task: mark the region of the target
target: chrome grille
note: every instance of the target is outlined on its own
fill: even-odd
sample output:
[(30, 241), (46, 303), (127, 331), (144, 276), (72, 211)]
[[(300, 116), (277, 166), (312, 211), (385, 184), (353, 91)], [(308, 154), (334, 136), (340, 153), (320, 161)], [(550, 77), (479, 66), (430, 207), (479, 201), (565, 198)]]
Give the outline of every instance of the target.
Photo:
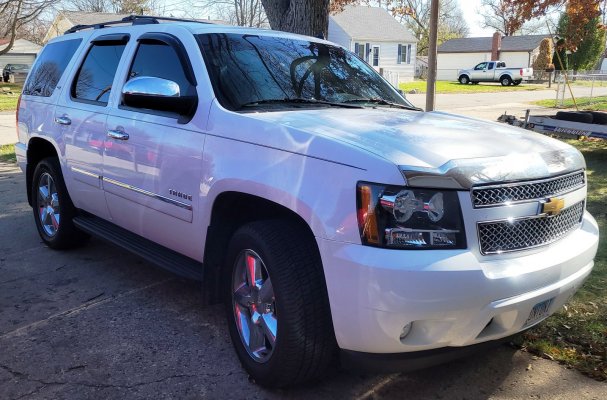
[(529, 217), (507, 221), (485, 222), (477, 224), (481, 251), (482, 254), (492, 254), (526, 249), (548, 244), (559, 239), (578, 226), (582, 220), (584, 209), (584, 200), (564, 210), (560, 214), (553, 216)]
[(535, 181), (523, 182), (486, 187), (480, 187), (472, 190), (472, 196), (474, 208), (499, 205), (510, 202), (514, 202), (539, 199), (574, 190), (581, 187), (585, 184), (585, 178), (583, 170), (574, 173), (558, 177)]

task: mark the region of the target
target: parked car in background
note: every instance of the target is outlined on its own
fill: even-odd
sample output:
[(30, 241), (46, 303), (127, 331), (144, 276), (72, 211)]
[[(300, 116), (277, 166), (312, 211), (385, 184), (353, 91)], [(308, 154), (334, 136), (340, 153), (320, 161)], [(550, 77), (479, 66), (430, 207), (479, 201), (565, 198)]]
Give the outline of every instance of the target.
[(15, 81), (24, 81), (30, 69), (30, 65), (24, 64), (6, 64), (3, 69), (2, 74), (2, 78), (3, 82), (8, 82), (11, 75), (15, 75)]
[(585, 208), (586, 180), (584, 157), (573, 147), (553, 139), (513, 127), (414, 107), (371, 67), (347, 49), (321, 39), (275, 31), (192, 22), (159, 23), (160, 17), (131, 17), (124, 21), (75, 28), (45, 45), (24, 86), (17, 115), (18, 126), (17, 161), (26, 175), (28, 198), (42, 242), (55, 250), (79, 245), (94, 234), (183, 276), (201, 280), (206, 300), (224, 303), (230, 337), (243, 367), (259, 385), (285, 386), (325, 377), (339, 357), (343, 364), (381, 371), (427, 366), (492, 344), (538, 323), (562, 307), (590, 274), (598, 245), (598, 225)]
[(507, 68), (505, 62), (500, 61), (481, 62), (472, 69), (458, 71), (458, 81), (462, 84), (466, 84), (471, 83), (476, 84), (480, 82), (500, 82), (502, 86), (519, 85), (522, 81), (529, 80), (533, 75), (533, 68)]

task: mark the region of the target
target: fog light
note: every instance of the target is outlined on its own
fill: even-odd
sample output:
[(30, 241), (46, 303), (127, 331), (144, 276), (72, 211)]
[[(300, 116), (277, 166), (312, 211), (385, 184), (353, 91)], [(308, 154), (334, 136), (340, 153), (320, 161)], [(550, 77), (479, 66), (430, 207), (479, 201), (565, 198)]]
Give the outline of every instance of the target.
[(403, 326), (400, 336), (400, 339), (402, 342), (411, 331), (413, 322), (411, 322)]

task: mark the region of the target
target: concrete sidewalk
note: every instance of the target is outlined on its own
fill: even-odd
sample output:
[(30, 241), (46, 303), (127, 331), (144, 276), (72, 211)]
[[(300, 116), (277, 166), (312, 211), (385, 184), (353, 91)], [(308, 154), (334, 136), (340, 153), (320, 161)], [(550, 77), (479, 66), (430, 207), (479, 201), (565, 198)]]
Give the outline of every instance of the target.
[(16, 125), (15, 112), (0, 112), (0, 145), (12, 144), (17, 142)]

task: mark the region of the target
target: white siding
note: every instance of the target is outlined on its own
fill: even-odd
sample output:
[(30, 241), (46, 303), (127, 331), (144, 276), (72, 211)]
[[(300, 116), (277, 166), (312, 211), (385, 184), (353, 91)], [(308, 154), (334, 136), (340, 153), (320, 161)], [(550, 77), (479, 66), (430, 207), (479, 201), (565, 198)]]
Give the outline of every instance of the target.
[[(366, 43), (370, 44), (370, 50), (372, 50), (373, 46), (380, 46), (380, 53), (379, 66), (375, 67), (378, 71), (382, 69), (387, 77), (389, 75), (394, 76), (398, 75), (399, 82), (409, 82), (413, 80), (415, 71), (416, 49), (416, 43), (399, 42), (386, 42), (374, 41), (367, 39), (359, 39), (353, 38), (352, 40), (351, 51), (354, 51), (354, 43), (360, 43), (363, 47)], [(405, 63), (397, 64), (398, 52), (398, 46), (399, 44), (403, 45), (403, 51), (405, 51), (405, 46), (411, 44), (410, 64)], [(369, 58), (369, 64), (372, 64), (372, 56), (370, 53)]]
[(26, 64), (31, 66), (35, 59), (35, 55), (31, 55), (27, 54), (26, 55), (20, 54), (12, 54), (8, 53), (0, 56), (0, 69), (4, 67), (7, 64)]
[(501, 52), (500, 55), (500, 60), (505, 62), (507, 67), (513, 67), (511, 68), (522, 67), (526, 67), (530, 66), (529, 61), (530, 57), (528, 52)]
[(437, 80), (457, 80), (458, 76), (457, 77), (458, 70), (471, 68), (478, 64), (478, 63), (491, 60), (491, 52), (481, 52), (479, 53), (438, 53), (437, 60)]
[(340, 45), (353, 51), (353, 44), (349, 35), (338, 25), (334, 22), (332, 18), (329, 18), (328, 39), (330, 41)]

